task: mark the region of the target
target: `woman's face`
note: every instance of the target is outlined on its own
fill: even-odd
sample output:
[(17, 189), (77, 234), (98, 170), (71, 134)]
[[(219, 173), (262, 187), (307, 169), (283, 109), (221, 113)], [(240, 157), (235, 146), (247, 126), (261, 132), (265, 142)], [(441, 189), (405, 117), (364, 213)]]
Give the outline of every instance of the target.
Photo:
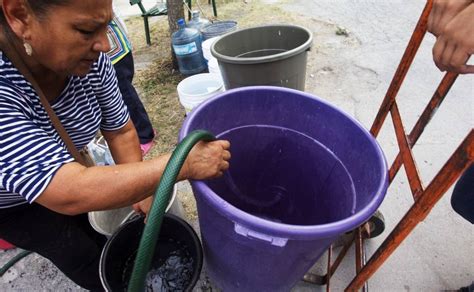
[(31, 23), (31, 34), (30, 43), (33, 49), (33, 54), (32, 56), (39, 65), (60, 75), (66, 76), (70, 75), (83, 76), (88, 73), (93, 62), (97, 60), (100, 52), (107, 52), (110, 48), (109, 42), (106, 34), (107, 26), (113, 15), (112, 6), (112, 0), (71, 0), (69, 4), (62, 6), (52, 6), (43, 18), (34, 17)]

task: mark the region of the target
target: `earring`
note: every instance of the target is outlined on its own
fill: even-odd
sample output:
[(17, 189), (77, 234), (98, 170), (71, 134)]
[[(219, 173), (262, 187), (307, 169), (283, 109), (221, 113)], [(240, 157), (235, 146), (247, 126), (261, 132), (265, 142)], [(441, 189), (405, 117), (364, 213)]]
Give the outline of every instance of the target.
[(28, 42), (24, 41), (23, 46), (24, 44), (25, 51), (28, 56), (31, 56), (33, 52), (33, 50), (31, 46)]

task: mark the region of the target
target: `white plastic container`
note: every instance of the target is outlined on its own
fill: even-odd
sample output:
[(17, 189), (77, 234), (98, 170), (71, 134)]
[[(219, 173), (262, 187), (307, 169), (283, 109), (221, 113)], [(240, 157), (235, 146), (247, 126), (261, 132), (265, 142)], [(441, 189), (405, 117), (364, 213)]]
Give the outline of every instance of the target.
[(219, 39), (219, 37), (215, 37), (208, 39), (203, 42), (202, 45), (203, 54), (204, 58), (208, 61), (214, 58), (214, 59), (216, 58), (212, 56), (211, 51), (211, 47), (213, 43)]
[(218, 62), (216, 58), (212, 58), (208, 63), (208, 67), (209, 73), (213, 74), (217, 74), (222, 80), (221, 72), (219, 68)]
[[(88, 213), (88, 218), (91, 225), (96, 231), (108, 237), (109, 237), (116, 231), (118, 227), (124, 223), (136, 213), (131, 206), (122, 208), (102, 211), (94, 211)], [(177, 187), (178, 186), (174, 185), (172, 196), (166, 210), (167, 213), (170, 213), (179, 217), (185, 219), (185, 216), (183, 207), (177, 196)]]
[(187, 114), (195, 107), (204, 101), (213, 96), (219, 93), (224, 91), (224, 87), (222, 79), (220, 75), (209, 73), (202, 73), (188, 77), (180, 82), (177, 87), (178, 94), (180, 103), (182, 104)]
[(222, 80), (222, 77), (221, 72), (219, 68), (217, 59), (211, 54), (211, 48), (212, 44), (216, 42), (220, 37), (220, 36), (216, 37), (215, 37), (208, 39), (202, 43), (203, 54), (205, 59), (206, 59), (209, 73), (215, 74), (219, 75)]

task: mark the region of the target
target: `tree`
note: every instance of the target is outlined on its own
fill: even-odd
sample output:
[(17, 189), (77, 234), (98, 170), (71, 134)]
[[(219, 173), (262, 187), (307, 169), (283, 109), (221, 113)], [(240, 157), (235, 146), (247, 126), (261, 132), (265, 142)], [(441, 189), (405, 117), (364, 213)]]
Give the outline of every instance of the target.
[[(178, 27), (177, 22), (180, 18), (184, 18), (184, 15), (183, 0), (168, 0), (166, 1), (167, 5), (167, 9), (170, 37), (171, 39), (171, 35), (178, 30)], [(171, 49), (171, 53), (173, 62), (173, 67), (178, 70), (178, 66), (176, 57), (174, 53), (173, 49)]]

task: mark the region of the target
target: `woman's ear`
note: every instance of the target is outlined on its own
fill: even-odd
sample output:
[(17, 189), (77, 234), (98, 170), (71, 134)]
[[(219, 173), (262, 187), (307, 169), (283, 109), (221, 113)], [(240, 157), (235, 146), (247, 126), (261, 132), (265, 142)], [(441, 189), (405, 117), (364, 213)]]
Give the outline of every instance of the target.
[(30, 39), (31, 35), (32, 13), (26, 0), (2, 0), (2, 7), (3, 13), (7, 23), (18, 38), (23, 39)]

